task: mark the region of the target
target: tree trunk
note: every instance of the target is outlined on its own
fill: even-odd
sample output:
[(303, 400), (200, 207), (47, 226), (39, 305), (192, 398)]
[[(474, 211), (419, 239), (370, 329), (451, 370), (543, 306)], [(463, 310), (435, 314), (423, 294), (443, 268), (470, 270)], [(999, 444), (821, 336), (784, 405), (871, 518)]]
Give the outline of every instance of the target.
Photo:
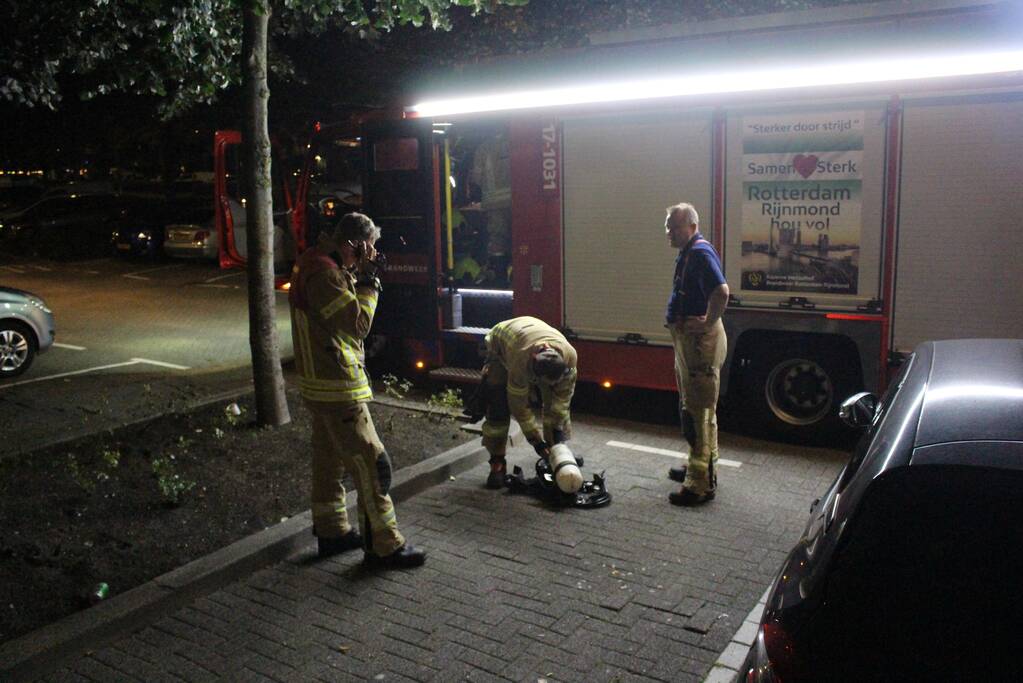
[(246, 161), (247, 207), (247, 267), (249, 294), (250, 343), (255, 394), (257, 424), (267, 426), (279, 426), (290, 422), (280, 358), (279, 342), (276, 325), (276, 310), (273, 261), (273, 217), (271, 175), (271, 152), (268, 127), (267, 42), (270, 5), (263, 0), (247, 0), (243, 6), (243, 106), (245, 110), (243, 137), (243, 149)]

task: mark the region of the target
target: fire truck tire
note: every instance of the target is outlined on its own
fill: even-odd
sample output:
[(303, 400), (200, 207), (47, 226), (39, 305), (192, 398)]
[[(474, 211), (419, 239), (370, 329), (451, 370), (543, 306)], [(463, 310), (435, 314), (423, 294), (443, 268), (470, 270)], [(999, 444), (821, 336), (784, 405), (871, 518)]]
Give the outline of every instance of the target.
[(803, 442), (826, 442), (844, 433), (845, 429), (837, 415), (839, 406), (846, 397), (855, 391), (859, 384), (858, 359), (849, 357), (842, 349), (829, 345), (800, 345), (788, 348), (778, 345), (755, 363), (749, 378), (746, 412), (754, 430), (767, 433), (774, 437)]

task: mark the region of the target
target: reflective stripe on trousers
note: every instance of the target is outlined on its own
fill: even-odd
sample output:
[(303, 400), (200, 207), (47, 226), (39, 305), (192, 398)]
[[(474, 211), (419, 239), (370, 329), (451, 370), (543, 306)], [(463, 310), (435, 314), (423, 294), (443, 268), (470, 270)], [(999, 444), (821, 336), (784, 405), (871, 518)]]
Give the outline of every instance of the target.
[(482, 426), (482, 444), (489, 453), (491, 462), (502, 460), (506, 453), (510, 423), (510, 411), (507, 398), (506, 389), (508, 374), (506, 369), (499, 360), (491, 358), (487, 361), (484, 380), (485, 384), (484, 389), (488, 394), (487, 409), (484, 422)]
[(341, 535), (351, 528), (345, 509), (346, 492), (342, 484), (342, 478), (346, 470), (351, 474), (358, 492), (359, 517), (363, 522), (362, 532), (368, 549), (379, 555), (387, 555), (404, 545), (405, 540), (398, 530), (393, 503), (390, 497), (391, 465), (383, 445), (378, 438), (367, 404), (359, 403), (346, 405), (305, 401), (312, 417), (312, 507), (314, 530), (317, 536), (330, 537)]
[(674, 326), (670, 327), (674, 346), (676, 383), (679, 391), (679, 406), (680, 418), (684, 410), (691, 415), (695, 424), (695, 446), (690, 454), (685, 487), (697, 493), (702, 493), (714, 487), (711, 465), (718, 460), (716, 408), (719, 395), (720, 379), (720, 369), (725, 359), (727, 348), (727, 339), (722, 321), (718, 320), (707, 332), (683, 332)]

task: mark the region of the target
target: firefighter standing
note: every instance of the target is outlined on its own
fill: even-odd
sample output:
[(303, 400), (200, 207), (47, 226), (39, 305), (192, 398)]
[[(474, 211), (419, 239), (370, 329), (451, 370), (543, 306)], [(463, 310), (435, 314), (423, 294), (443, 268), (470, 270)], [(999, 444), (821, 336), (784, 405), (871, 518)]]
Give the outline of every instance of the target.
[(671, 296), (667, 307), (666, 321), (673, 338), (676, 380), (680, 397), (679, 410), (684, 435), (690, 446), (688, 468), (670, 468), (669, 478), (682, 482), (682, 490), (669, 494), (670, 503), (686, 506), (699, 505), (715, 498), (717, 481), (715, 467), (718, 455), (716, 408), (719, 392), (720, 369), (726, 355), (727, 341), (721, 318), (727, 305), (729, 290), (722, 273), (720, 260), (712, 245), (699, 233), (699, 215), (691, 204), (681, 203), (668, 208), (665, 229), (671, 247), (678, 250)]
[[(491, 471), (486, 484), (488, 488), (502, 488), (507, 470), (505, 456), (511, 416), (518, 422), (526, 439), (541, 457), (549, 457), (551, 446), (567, 441), (570, 436), (570, 403), (575, 388), (577, 356), (575, 350), (559, 331), (536, 318), (524, 316), (503, 321), (494, 326), (486, 336), (487, 358), (484, 370), (484, 384), (487, 406), (482, 442), (490, 456)], [(538, 427), (529, 401), (531, 390), (539, 390), (542, 406), (542, 430)]]
[[(391, 481), (391, 461), (377, 435), (367, 404), (373, 397), (365, 367), (363, 342), (371, 327), (380, 291), (374, 244), (381, 231), (367, 216), (350, 212), (335, 225), (321, 231), (316, 245), (302, 254), (293, 269), (289, 296), (296, 367), (300, 376), (300, 390), (312, 415), (312, 516), (320, 557), (328, 557), (363, 545), (367, 564), (389, 567), (411, 567), (425, 562), (425, 552), (407, 543), (397, 527), (393, 503), (388, 493)], [(351, 474), (357, 488), (362, 535), (351, 527), (346, 510), (346, 492), (341, 482), (345, 468)]]

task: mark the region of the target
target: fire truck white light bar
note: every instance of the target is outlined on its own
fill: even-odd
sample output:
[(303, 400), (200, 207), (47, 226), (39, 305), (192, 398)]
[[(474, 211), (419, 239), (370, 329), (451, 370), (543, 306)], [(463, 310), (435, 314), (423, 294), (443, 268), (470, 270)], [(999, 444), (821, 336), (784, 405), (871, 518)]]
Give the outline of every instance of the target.
[(574, 87), (531, 90), (480, 96), (425, 101), (412, 106), (411, 111), (422, 117), (448, 116), (462, 114), (655, 99), (686, 96), (748, 92), (827, 86), (878, 83), (919, 79), (993, 74), (1023, 71), (1023, 50), (911, 58), (896, 58), (801, 67), (763, 69), (713, 74), (696, 74), (669, 78), (643, 79)]

